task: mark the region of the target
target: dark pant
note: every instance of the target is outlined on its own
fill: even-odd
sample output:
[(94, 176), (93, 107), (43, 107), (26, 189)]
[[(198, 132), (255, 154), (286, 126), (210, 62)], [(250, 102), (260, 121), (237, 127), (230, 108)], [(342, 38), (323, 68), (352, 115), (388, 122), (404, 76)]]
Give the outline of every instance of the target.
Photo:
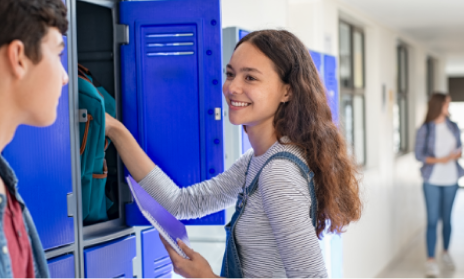
[(453, 203), (458, 189), (458, 185), (450, 186), (438, 186), (427, 183), (424, 183), (423, 188), (425, 197), (427, 212), (427, 230), (426, 237), (428, 258), (435, 258), (435, 250), (437, 235), (437, 224), (440, 218), (443, 223), (443, 228), (444, 250), (448, 250), (451, 233), (451, 215)]

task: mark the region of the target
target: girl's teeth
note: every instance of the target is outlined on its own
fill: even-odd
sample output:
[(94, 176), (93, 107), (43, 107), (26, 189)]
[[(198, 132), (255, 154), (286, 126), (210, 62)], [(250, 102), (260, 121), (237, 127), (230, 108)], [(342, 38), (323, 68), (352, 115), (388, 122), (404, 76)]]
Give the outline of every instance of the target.
[(235, 102), (231, 101), (233, 102), (231, 102), (233, 106), (240, 107), (244, 107), (249, 105), (249, 103)]

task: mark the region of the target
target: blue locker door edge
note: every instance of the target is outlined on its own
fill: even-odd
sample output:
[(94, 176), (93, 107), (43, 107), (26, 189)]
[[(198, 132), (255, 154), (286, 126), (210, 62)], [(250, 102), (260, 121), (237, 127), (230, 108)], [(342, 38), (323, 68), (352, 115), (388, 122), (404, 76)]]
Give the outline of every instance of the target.
[(337, 61), (336, 57), (329, 55), (323, 55), (324, 75), (324, 81), (325, 87), (327, 91), (327, 97), (330, 108), (332, 112), (333, 121), (338, 125), (339, 117), (339, 94), (338, 90), (337, 67)]
[(310, 55), (317, 70), (321, 78), (322, 78), (323, 74), (322, 69), (322, 57), (321, 53), (316, 52), (311, 50), (309, 50)]
[[(123, 122), (135, 137), (145, 151), (163, 171), (181, 187), (185, 187), (213, 177), (223, 171), (223, 164), (222, 97), (220, 80), (222, 75), (221, 21), (219, 0), (176, 0), (174, 1), (125, 1), (120, 3), (120, 23), (129, 26), (129, 44), (121, 46)], [(183, 221), (185, 224), (200, 225), (224, 225), (226, 212), (222, 211), (203, 218)], [(137, 225), (133, 220), (144, 220), (134, 215), (140, 215), (135, 204), (128, 204), (126, 208), (126, 224)], [(217, 114), (221, 119), (215, 119)]]
[[(68, 85), (63, 87), (57, 110), (57, 118), (54, 124), (45, 128), (22, 126), (18, 127), (14, 139), (4, 150), (3, 155), (15, 172), (18, 178), (18, 189), (28, 208), (31, 213), (44, 249), (47, 250), (74, 243), (74, 225), (73, 218), (68, 217), (67, 193), (72, 193), (72, 178), (69, 109)], [(68, 69), (67, 45), (63, 52), (62, 61), (64, 68)], [(63, 41), (67, 44), (67, 39), (65, 35)]]

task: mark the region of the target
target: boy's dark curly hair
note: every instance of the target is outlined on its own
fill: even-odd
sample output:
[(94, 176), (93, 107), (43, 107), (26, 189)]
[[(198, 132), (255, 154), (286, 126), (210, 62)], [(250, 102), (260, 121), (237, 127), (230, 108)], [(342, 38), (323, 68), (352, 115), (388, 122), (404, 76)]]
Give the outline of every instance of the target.
[(50, 27), (57, 27), (64, 36), (68, 28), (67, 9), (61, 0), (0, 0), (0, 47), (10, 44), (13, 40), (19, 40), (24, 43), (26, 56), (35, 63), (41, 62), (41, 42), (43, 38), (47, 33)]

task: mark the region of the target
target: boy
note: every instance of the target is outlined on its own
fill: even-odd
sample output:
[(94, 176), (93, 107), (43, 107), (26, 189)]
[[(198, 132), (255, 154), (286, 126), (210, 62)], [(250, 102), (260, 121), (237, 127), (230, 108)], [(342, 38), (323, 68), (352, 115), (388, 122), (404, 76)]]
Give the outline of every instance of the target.
[[(61, 63), (60, 56), (64, 48), (63, 35), (68, 29), (67, 10), (61, 0), (0, 0), (0, 153), (11, 140), (18, 126), (22, 124), (43, 127), (53, 124), (57, 115), (57, 107), (62, 88), (68, 81), (68, 77)], [(15, 277), (19, 278), (44, 277), (49, 277), (48, 267), (40, 240), (29, 212), (17, 191), (16, 187), (17, 181), (13, 171), (0, 154), (0, 277)]]

